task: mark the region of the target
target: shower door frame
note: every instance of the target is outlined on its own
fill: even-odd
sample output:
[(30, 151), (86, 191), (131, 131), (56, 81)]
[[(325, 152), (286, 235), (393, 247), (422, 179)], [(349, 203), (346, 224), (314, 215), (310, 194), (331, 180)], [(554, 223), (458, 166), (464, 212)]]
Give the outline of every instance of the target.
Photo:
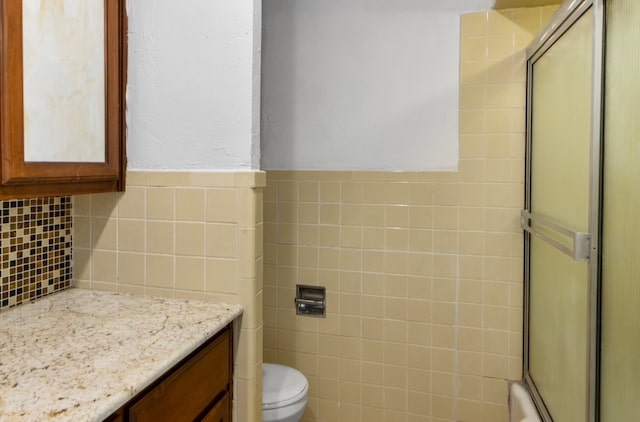
[[(526, 125), (525, 194), (525, 211), (531, 211), (531, 169), (532, 143), (533, 67), (536, 61), (546, 53), (586, 11), (592, 8), (594, 13), (593, 44), (591, 140), (589, 194), (589, 232), (591, 236), (588, 268), (588, 330), (586, 347), (588, 351), (587, 366), (587, 387), (586, 408), (587, 422), (599, 422), (600, 321), (601, 257), (600, 250), (602, 203), (601, 195), (602, 179), (603, 123), (605, 0), (564, 0), (548, 24), (531, 43), (526, 51), (527, 80)], [(530, 374), (529, 368), (530, 280), (530, 248), (531, 234), (525, 231), (524, 254), (524, 267), (523, 376), (525, 383), (542, 418), (548, 422), (553, 420)]]

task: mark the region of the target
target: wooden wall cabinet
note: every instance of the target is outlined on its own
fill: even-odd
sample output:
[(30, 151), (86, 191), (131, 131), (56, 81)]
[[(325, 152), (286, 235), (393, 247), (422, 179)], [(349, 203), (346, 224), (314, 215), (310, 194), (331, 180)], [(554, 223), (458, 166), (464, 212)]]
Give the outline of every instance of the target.
[[(0, 0), (0, 199), (85, 193), (124, 190), (125, 164), (125, 135), (126, 45), (126, 17), (125, 0), (72, 0), (58, 1), (32, 0)], [(94, 152), (85, 154), (89, 148)]]
[(232, 331), (231, 324), (156, 381), (156, 382), (140, 393), (107, 419), (107, 421), (123, 421), (140, 422), (175, 421), (231, 422), (232, 370)]

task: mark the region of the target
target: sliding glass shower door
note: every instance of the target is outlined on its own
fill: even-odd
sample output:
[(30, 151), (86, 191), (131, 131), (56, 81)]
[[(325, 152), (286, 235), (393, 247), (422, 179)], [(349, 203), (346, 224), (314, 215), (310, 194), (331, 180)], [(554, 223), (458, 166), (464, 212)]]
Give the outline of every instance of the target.
[(640, 0), (566, 0), (550, 24), (528, 49), (528, 107), (526, 202), (521, 223), (525, 231), (525, 380), (544, 419), (557, 422), (611, 422), (640, 420), (640, 227)]
[(575, 12), (555, 38), (550, 39), (529, 62), (529, 130), (527, 190), (527, 205), (523, 215), (523, 226), (527, 232), (527, 265), (526, 272), (528, 308), (526, 315), (525, 375), (542, 412), (555, 421), (585, 421), (588, 413), (589, 310), (590, 196), (590, 181), (593, 60), (593, 36), (594, 14), (590, 7)]
[(605, 72), (603, 192), (602, 253), (601, 392), (600, 421), (634, 421), (640, 418), (640, 249), (640, 119), (640, 2), (636, 0), (609, 0), (606, 7), (607, 25)]

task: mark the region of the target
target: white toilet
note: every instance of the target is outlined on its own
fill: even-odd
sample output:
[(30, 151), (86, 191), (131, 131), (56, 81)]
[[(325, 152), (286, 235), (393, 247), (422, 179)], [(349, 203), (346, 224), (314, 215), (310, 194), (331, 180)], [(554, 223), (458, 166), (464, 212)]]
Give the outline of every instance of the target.
[(299, 422), (305, 409), (307, 401), (307, 397), (309, 388), (307, 380), (303, 374), (295, 369), (282, 365), (265, 363), (263, 366), (263, 422)]

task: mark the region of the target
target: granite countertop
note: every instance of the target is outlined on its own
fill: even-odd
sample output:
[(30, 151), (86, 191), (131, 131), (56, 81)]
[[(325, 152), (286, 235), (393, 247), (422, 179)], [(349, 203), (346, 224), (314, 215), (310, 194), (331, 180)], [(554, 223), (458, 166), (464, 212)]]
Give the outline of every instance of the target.
[(128, 294), (92, 291), (80, 289), (68, 289), (0, 314), (0, 421), (98, 421), (104, 419), (242, 313), (242, 306), (182, 300), (133, 296)]

